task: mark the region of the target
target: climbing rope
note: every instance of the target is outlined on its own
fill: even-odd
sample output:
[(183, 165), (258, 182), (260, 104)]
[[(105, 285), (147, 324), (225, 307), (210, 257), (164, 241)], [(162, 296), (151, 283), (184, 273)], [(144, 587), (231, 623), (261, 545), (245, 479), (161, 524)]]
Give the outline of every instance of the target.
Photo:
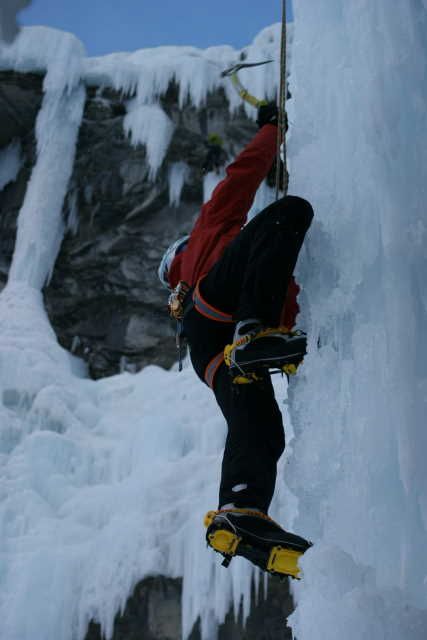
[[(286, 196), (288, 186), (287, 173), (286, 150), (286, 138), (285, 134), (286, 114), (286, 96), (287, 92), (286, 77), (286, 51), (287, 47), (286, 30), (286, 0), (282, 0), (282, 21), (281, 40), (280, 63), (280, 72), (279, 109), (279, 117), (277, 137), (276, 172), (276, 200), (279, 200), (280, 184), (283, 179), (283, 191)], [(281, 157), (280, 148), (283, 143), (283, 169), (281, 166)]]

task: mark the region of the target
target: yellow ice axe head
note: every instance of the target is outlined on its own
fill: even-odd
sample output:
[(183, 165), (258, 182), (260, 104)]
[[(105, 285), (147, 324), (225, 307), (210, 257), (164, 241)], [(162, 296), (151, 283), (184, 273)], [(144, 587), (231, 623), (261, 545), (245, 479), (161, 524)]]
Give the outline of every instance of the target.
[(238, 73), (241, 69), (263, 65), (272, 62), (272, 60), (267, 60), (262, 62), (250, 63), (243, 62), (234, 65), (228, 69), (222, 72), (221, 77), (229, 77), (241, 98), (256, 108), (258, 108), (263, 105), (267, 104), (267, 100), (260, 100), (248, 92), (242, 84), (238, 76)]

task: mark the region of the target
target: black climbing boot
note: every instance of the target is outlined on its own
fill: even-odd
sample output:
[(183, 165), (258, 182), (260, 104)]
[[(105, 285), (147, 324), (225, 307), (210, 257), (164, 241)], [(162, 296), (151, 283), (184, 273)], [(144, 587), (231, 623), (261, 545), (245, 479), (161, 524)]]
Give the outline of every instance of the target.
[(208, 545), (225, 557), (223, 563), (226, 567), (236, 554), (244, 557), (263, 570), (275, 575), (300, 578), (300, 570), (298, 566), (298, 559), (312, 544), (301, 537), (286, 531), (264, 513), (254, 510), (233, 508), (208, 512), (205, 518), (205, 526), (207, 527), (206, 538)]
[(236, 339), (233, 344), (225, 346), (224, 355), (225, 361), (235, 382), (247, 382), (256, 381), (263, 371), (272, 369), (281, 370), (288, 374), (295, 374), (298, 366), (302, 361), (306, 352), (307, 342), (305, 333), (299, 331), (293, 332), (280, 327), (279, 328), (259, 329), (249, 331)]

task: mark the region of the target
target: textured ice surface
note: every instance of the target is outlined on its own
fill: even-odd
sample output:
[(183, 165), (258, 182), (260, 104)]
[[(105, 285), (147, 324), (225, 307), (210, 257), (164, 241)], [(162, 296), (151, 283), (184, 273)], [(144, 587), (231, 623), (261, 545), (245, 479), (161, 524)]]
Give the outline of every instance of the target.
[(426, 99), (427, 13), (420, 3), (398, 0), (391, 5), (385, 0), (355, 2), (299, 0), (295, 5), (295, 39), (291, 85), (290, 118), (294, 125), (288, 147), (292, 163), (290, 192), (309, 198), (317, 215), (299, 266), (299, 277), (304, 284), (303, 301), (311, 348), (293, 392), (291, 405), (295, 433), (286, 479), (298, 498), (299, 515), (294, 528), (316, 542), (303, 561), (305, 580), (294, 587), (298, 606), (291, 622), (298, 640), (376, 638), (421, 640), (427, 637), (427, 509), (426, 432), (427, 372), (427, 342), (425, 338), (427, 289), (426, 216), (427, 153), (425, 134), (427, 130)]

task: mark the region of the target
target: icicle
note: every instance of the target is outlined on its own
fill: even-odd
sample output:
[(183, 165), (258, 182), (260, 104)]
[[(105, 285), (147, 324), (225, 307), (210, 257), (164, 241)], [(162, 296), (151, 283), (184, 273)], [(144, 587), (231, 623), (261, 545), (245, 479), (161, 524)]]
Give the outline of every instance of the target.
[(126, 134), (131, 136), (132, 145), (142, 144), (146, 146), (147, 154), (147, 159), (150, 169), (150, 178), (154, 180), (166, 154), (174, 131), (174, 125), (160, 106), (161, 105), (149, 105), (139, 104), (135, 99), (128, 103), (128, 111), (123, 124)]
[(190, 171), (189, 167), (186, 163), (181, 161), (181, 162), (172, 163), (169, 168), (169, 202), (170, 206), (178, 207), (180, 203), (181, 195), (182, 190)]
[(67, 203), (68, 213), (66, 221), (66, 230), (71, 232), (71, 234), (75, 236), (77, 233), (79, 225), (78, 198), (78, 190), (75, 188), (71, 190), (67, 199)]
[(7, 147), (0, 150), (0, 191), (2, 191), (6, 185), (15, 181), (22, 166), (23, 162), (21, 147), (20, 141), (15, 140)]
[(48, 91), (45, 95), (36, 123), (37, 147), (37, 160), (30, 179), (23, 204), (19, 214), (16, 243), (9, 275), (9, 282), (20, 281), (38, 289), (42, 288), (53, 268), (60, 246), (65, 228), (62, 216), (62, 208), (73, 166), (77, 136), (83, 111), (85, 96), (84, 87), (77, 87), (68, 95)]
[(213, 171), (208, 173), (204, 176), (203, 185), (203, 201), (206, 202), (210, 199), (213, 192), (215, 188), (219, 183), (225, 176), (225, 170), (220, 171), (216, 172)]

